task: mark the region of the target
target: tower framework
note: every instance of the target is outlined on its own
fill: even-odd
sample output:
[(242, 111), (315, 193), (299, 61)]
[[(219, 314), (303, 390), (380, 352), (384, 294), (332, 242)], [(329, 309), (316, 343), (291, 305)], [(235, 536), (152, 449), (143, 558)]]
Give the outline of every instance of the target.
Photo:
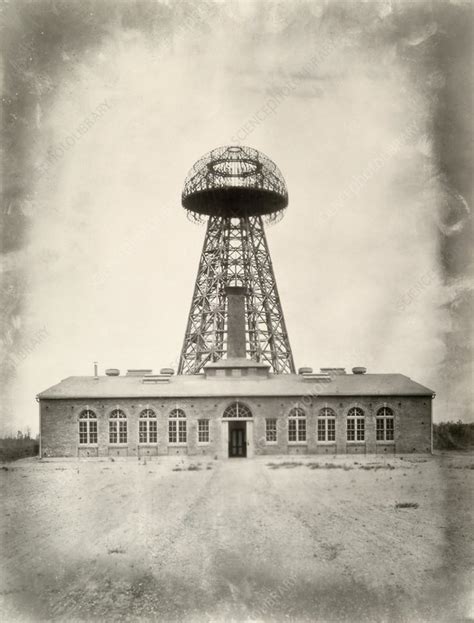
[(205, 364), (225, 357), (227, 350), (227, 304), (226, 287), (231, 286), (243, 286), (246, 290), (246, 351), (249, 358), (269, 364), (273, 373), (293, 373), (295, 369), (289, 340), (261, 216), (253, 216), (241, 218), (230, 218), (211, 216), (208, 221), (207, 230), (200, 261), (178, 370), (179, 374), (197, 374)]
[(223, 147), (210, 152), (195, 164), (186, 181), (182, 204), (196, 221), (207, 219), (207, 227), (177, 374), (196, 374), (208, 363), (227, 357), (227, 288), (236, 286), (245, 288), (245, 307), (246, 357), (268, 365), (274, 374), (295, 373), (294, 362), (264, 229), (264, 220), (275, 221), (280, 217), (288, 201), (286, 186), (277, 166), (262, 153), (248, 147)]

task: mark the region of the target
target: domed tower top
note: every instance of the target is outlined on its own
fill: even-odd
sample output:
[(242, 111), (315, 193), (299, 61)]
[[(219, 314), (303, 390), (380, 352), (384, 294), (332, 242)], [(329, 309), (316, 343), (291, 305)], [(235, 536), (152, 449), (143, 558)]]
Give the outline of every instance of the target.
[(269, 221), (277, 220), (288, 204), (288, 193), (282, 174), (274, 162), (261, 152), (249, 147), (239, 146), (224, 146), (212, 150), (196, 162), (186, 178), (182, 195), (182, 205), (195, 220), (202, 220), (207, 216), (241, 217), (262, 215)]

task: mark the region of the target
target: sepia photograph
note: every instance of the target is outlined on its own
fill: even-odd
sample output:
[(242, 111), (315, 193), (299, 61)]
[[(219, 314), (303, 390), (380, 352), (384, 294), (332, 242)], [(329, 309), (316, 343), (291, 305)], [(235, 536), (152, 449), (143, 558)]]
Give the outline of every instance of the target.
[(463, 623), (474, 621), (473, 196), (474, 5), (471, 0), (0, 0), (1, 169), (0, 378), (0, 621), (7, 623)]

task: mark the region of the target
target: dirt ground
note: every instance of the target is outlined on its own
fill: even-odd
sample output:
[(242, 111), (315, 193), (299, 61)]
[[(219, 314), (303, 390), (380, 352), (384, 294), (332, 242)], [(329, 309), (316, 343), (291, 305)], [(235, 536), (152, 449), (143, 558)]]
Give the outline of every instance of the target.
[(472, 547), (474, 458), (468, 455), (445, 454), (436, 456), (376, 457), (265, 457), (224, 461), (159, 458), (152, 460), (23, 460), (0, 467), (3, 515), (2, 526), (1, 621), (226, 621), (379, 621), (466, 621), (469, 616), (468, 591), (472, 585)]

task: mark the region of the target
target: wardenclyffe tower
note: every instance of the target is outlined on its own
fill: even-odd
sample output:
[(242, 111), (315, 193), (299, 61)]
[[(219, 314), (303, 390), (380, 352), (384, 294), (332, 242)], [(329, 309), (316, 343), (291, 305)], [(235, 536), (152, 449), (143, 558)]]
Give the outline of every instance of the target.
[(270, 366), (270, 371), (277, 374), (296, 372), (263, 224), (279, 221), (288, 203), (288, 194), (285, 182), (277, 166), (264, 154), (250, 147), (228, 146), (215, 149), (197, 161), (186, 178), (181, 203), (192, 219), (198, 222), (208, 222), (177, 374), (197, 374), (206, 364), (236, 355), (228, 350), (233, 341), (227, 330), (232, 331), (232, 323), (228, 323), (230, 292), (237, 288), (244, 295), (245, 317), (245, 353), (239, 354)]

